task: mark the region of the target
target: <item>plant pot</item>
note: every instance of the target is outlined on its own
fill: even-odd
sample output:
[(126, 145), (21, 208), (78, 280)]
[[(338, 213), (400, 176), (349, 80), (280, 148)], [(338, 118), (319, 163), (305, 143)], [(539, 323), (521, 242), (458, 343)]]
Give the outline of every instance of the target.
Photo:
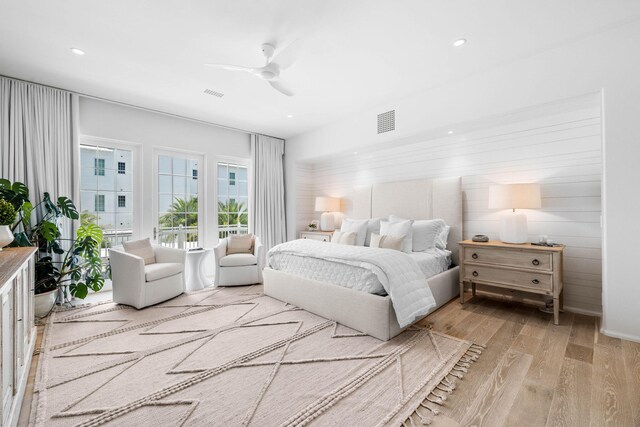
[(48, 315), (56, 301), (58, 295), (58, 291), (59, 290), (55, 289), (48, 292), (37, 294), (35, 294), (34, 299), (34, 310), (36, 318), (40, 318), (44, 317)]
[(7, 225), (4, 225), (0, 226), (0, 251), (1, 251), (3, 247), (9, 244), (14, 241), (14, 236), (9, 226)]

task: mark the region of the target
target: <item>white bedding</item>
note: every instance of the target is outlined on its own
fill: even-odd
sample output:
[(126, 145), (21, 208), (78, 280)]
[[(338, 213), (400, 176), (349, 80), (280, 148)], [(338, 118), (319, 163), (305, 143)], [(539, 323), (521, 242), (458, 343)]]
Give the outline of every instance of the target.
[(451, 262), (451, 251), (435, 248), (431, 248), (421, 252), (413, 252), (406, 254), (415, 260), (423, 273), (425, 280), (447, 270), (450, 266)]
[[(305, 239), (301, 239), (281, 244), (271, 249), (267, 256), (267, 265), (274, 269), (309, 278), (372, 293), (387, 293), (392, 301), (400, 327), (405, 327), (426, 314), (436, 305), (430, 289), (426, 284), (423, 269), (427, 269), (428, 257), (435, 261), (430, 264), (442, 264), (442, 258), (435, 254), (426, 254), (415, 257), (419, 259), (422, 266), (410, 255), (394, 250), (333, 244)], [(448, 266), (448, 259), (445, 255), (445, 262)]]

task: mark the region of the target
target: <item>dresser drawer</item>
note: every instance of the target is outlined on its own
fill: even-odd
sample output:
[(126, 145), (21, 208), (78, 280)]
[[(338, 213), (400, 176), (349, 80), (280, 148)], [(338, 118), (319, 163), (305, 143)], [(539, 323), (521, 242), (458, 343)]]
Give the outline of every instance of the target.
[(302, 232), (301, 234), (300, 232), (300, 238), (302, 239), (319, 240), (317, 241), (330, 242), (331, 240), (331, 235), (327, 234), (306, 233)]
[(550, 274), (510, 270), (487, 266), (471, 265), (465, 265), (464, 280), (475, 282), (492, 282), (497, 284), (514, 285), (523, 288), (527, 288), (540, 291), (551, 291), (553, 282)]
[(464, 249), (464, 261), (470, 263), (482, 263), (493, 264), (546, 271), (552, 271), (552, 254), (548, 253), (533, 252), (505, 249), (479, 248), (473, 248), (469, 247)]

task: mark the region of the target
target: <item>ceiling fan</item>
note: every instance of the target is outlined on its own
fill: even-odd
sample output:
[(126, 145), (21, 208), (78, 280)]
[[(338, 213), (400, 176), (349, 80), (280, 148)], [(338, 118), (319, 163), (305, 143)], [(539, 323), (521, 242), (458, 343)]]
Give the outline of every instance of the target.
[(294, 42), (291, 45), (282, 51), (273, 59), (276, 47), (270, 44), (262, 44), (261, 50), (266, 59), (266, 63), (263, 67), (255, 68), (231, 65), (210, 63), (204, 65), (210, 67), (234, 71), (243, 71), (254, 75), (268, 82), (274, 89), (287, 96), (292, 96), (295, 94), (280, 82), (280, 71), (286, 69), (291, 66), (295, 61)]

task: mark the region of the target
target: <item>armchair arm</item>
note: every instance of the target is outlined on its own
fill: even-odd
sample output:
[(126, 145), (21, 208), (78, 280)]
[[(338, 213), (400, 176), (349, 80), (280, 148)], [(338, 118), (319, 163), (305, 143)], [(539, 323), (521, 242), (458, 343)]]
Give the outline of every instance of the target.
[(265, 264), (265, 258), (264, 247), (258, 237), (255, 237), (254, 244), (254, 255), (256, 256), (257, 260), (259, 283), (263, 283), (263, 277), (262, 272), (264, 268)]
[(123, 303), (135, 306), (139, 308), (140, 302), (144, 301), (145, 283), (144, 261), (141, 257), (112, 248), (109, 252), (109, 258), (111, 266), (114, 301), (119, 303)]
[(218, 245), (214, 248), (214, 254), (216, 266), (219, 266), (219, 262), (222, 257), (226, 256), (227, 248), (227, 239), (225, 238), (220, 241)]
[(178, 263), (185, 264), (186, 260), (186, 251), (182, 249), (179, 249), (162, 246), (155, 246), (155, 244), (153, 248), (155, 253), (156, 262), (161, 263)]

